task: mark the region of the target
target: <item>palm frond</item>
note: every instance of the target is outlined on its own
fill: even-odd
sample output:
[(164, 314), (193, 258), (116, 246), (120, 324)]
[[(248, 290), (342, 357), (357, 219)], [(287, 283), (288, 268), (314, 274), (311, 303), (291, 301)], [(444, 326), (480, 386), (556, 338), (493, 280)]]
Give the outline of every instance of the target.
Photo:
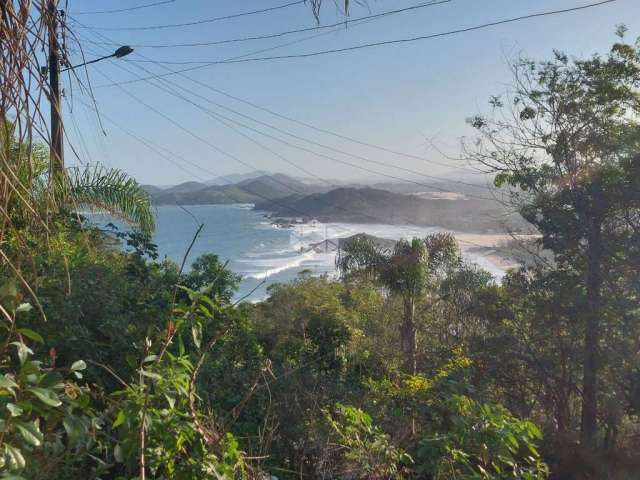
[(68, 185), (71, 201), (75, 202), (76, 206), (107, 213), (135, 226), (145, 233), (152, 233), (155, 227), (155, 218), (149, 195), (135, 180), (119, 169), (99, 167), (73, 168), (68, 170)]
[(370, 238), (364, 235), (357, 235), (342, 245), (338, 256), (336, 259), (336, 264), (339, 270), (344, 274), (351, 274), (359, 271), (374, 274), (377, 269), (387, 261), (385, 254), (379, 246)]

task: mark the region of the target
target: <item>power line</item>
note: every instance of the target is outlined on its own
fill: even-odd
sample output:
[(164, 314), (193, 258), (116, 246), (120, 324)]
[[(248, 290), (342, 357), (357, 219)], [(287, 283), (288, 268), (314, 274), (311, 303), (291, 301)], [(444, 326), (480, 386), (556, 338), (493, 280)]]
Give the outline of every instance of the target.
[[(124, 93), (153, 111), (172, 123), (190, 135), (208, 145), (223, 154), (237, 161), (246, 167), (256, 170), (256, 167), (220, 149), (214, 145), (183, 127), (166, 115), (144, 102), (113, 82), (110, 78), (100, 72), (106, 78), (121, 89)], [(431, 188), (434, 186), (419, 183), (397, 177), (392, 176), (378, 172), (356, 165), (346, 162), (306, 149), (289, 144), (295, 148), (299, 148), (309, 152), (337, 162), (344, 163), (366, 171), (405, 182), (413, 183)], [(290, 205), (283, 204), (274, 199), (265, 197), (260, 195), (255, 192), (250, 192), (262, 199), (285, 208), (291, 211), (296, 212), (302, 215), (307, 215), (307, 212), (303, 212)], [(407, 224), (421, 229), (419, 233), (423, 233), (424, 226), (416, 224), (409, 220), (400, 216), (397, 218), (407, 222)], [(284, 183), (274, 178), (274, 181), (281, 184), (290, 190), (300, 194), (305, 195), (305, 192), (301, 192), (287, 184)], [(181, 95), (170, 92), (171, 94), (189, 102), (190, 103), (200, 108), (200, 106), (181, 96)], [(374, 220), (379, 221), (379, 219), (370, 215), (365, 214), (361, 212), (356, 212), (359, 214)], [(331, 205), (335, 208), (350, 213), (357, 213), (343, 208), (337, 205)], [(459, 242), (482, 247), (482, 245), (476, 244), (473, 242), (463, 240)], [(203, 109), (209, 111), (210, 114), (218, 116), (220, 115), (208, 109)], [(288, 143), (279, 139), (269, 136), (281, 142)], [(331, 186), (336, 187), (328, 182), (323, 180), (325, 183), (329, 183)], [(476, 197), (485, 200), (489, 200), (482, 197)], [(148, 71), (142, 67), (138, 67), (146, 71)], [(197, 165), (196, 166), (201, 169), (206, 170)], [(158, 88), (162, 88), (156, 85), (151, 83)], [(264, 134), (262, 132), (256, 131), (257, 133)], [(316, 175), (311, 175), (319, 179)]]
[[(171, 84), (200, 98), (212, 104), (255, 122), (261, 124), (292, 137), (349, 156), (361, 159), (368, 162), (394, 168), (398, 168), (419, 176), (439, 180), (451, 181), (451, 180), (400, 167), (369, 159), (336, 149), (302, 137), (292, 134), (272, 125), (236, 111), (226, 106), (220, 104), (208, 98), (189, 91), (172, 81)], [(453, 167), (451, 165), (433, 160), (429, 160), (418, 156), (406, 154), (368, 143), (360, 141), (328, 131), (322, 130), (324, 132), (342, 138), (348, 139), (353, 142), (405, 157), (417, 159), (449, 168)], [(293, 121), (294, 120), (228, 94), (184, 74), (179, 74), (183, 77), (205, 88), (250, 105), (256, 108), (267, 111), (272, 114)], [(147, 77), (142, 77), (136, 74), (132, 74), (139, 79), (146, 81), (155, 78), (163, 77), (159, 75), (151, 75)], [(478, 185), (459, 181), (454, 182), (477, 188), (487, 189)], [(103, 34), (94, 31), (95, 34), (104, 39), (111, 40)], [(357, 25), (373, 20), (368, 18), (368, 20), (358, 21)], [(118, 82), (110, 85), (121, 85), (130, 82)], [(153, 73), (148, 70), (140, 66), (137, 66), (147, 73)], [(133, 73), (119, 65), (117, 66), (129, 73)], [(163, 65), (158, 64), (163, 68), (172, 72), (169, 68)], [(284, 45), (280, 45), (271, 48), (278, 48)], [(240, 125), (246, 128), (252, 128), (245, 125)], [(312, 126), (311, 129), (321, 130)], [(330, 32), (325, 32), (318, 35), (323, 35)], [(307, 127), (309, 125), (298, 121)], [(238, 124), (235, 120), (227, 119)], [(243, 55), (244, 56), (251, 55), (251, 53)], [(306, 39), (301, 39), (297, 41), (303, 41)], [(258, 131), (262, 135), (266, 134)], [(201, 108), (197, 104), (196, 107)]]
[[(232, 159), (253, 170), (258, 170), (255, 166), (223, 150), (196, 134), (185, 128), (168, 116), (145, 102), (123, 88), (119, 87), (128, 96), (151, 110), (193, 137)], [(294, 207), (289, 204), (285, 204), (277, 199), (270, 198), (253, 191), (248, 191), (253, 195), (272, 204), (306, 217), (308, 213)], [(364, 217), (379, 222), (380, 218), (361, 212), (356, 212), (342, 207), (326, 201), (326, 205), (329, 205), (338, 210), (353, 214), (355, 213)], [(404, 227), (414, 226), (413, 232), (424, 233), (425, 226), (417, 224), (401, 216), (397, 218), (408, 223)], [(180, 156), (163, 147), (159, 147), (180, 159), (193, 165), (201, 170), (213, 175), (217, 177), (216, 173), (187, 160)], [(275, 182), (280, 184), (292, 192), (302, 195), (306, 195), (305, 193), (298, 190), (290, 185), (280, 181), (276, 177), (271, 177)], [(466, 240), (458, 240), (459, 242), (480, 247), (485, 246)], [(130, 132), (129, 134), (136, 138), (149, 148), (146, 142)], [(96, 69), (101, 75), (111, 80), (107, 75)], [(110, 122), (114, 121), (105, 116)], [(167, 156), (162, 157), (171, 161)]]
[(451, 167), (451, 165), (441, 162), (419, 156), (397, 151), (386, 147), (356, 139), (327, 129), (321, 128), (256, 104), (245, 99), (232, 95), (187, 75), (179, 74), (184, 78), (226, 97), (247, 105), (287, 121), (306, 127), (310, 129), (364, 146), (407, 158), (424, 161), (446, 167)]
[[(359, 144), (397, 155), (428, 162), (449, 168), (451, 168), (451, 165), (422, 157), (400, 152), (376, 145), (358, 140), (333, 132), (319, 128), (283, 115), (222, 91), (182, 73), (179, 71), (175, 72), (163, 65), (158, 65), (170, 72), (164, 75), (160, 74), (143, 77), (136, 75), (137, 79), (121, 82), (113, 82), (109, 84), (100, 85), (95, 88), (121, 85), (163, 77), (176, 73), (185, 78), (203, 87), (222, 95), (240, 102), (245, 103), (257, 109), (265, 111), (276, 116), (321, 132), (329, 134)], [(338, 29), (327, 32), (325, 32), (291, 42), (275, 46), (262, 50), (263, 51), (276, 49), (298, 43), (321, 36), (336, 32)], [(367, 20), (354, 20), (354, 25), (357, 26), (373, 19)], [(240, 58), (252, 55), (259, 52), (253, 52), (231, 58)], [(112, 40), (98, 32), (93, 32), (97, 35), (107, 40)], [(98, 43), (90, 40), (83, 37), (84, 40), (93, 43)], [(83, 26), (79, 21), (72, 19), (75, 22)], [(148, 73), (152, 73), (145, 69), (144, 69)]]
[[(109, 84), (100, 85), (95, 88), (107, 87), (134, 83), (176, 74), (202, 87), (229, 98), (293, 123), (301, 125), (310, 129), (364, 146), (407, 158), (424, 161), (449, 168), (452, 168), (449, 164), (391, 149), (386, 147), (356, 139), (327, 129), (321, 128), (256, 104), (245, 99), (230, 94), (185, 74), (182, 72), (194, 69), (179, 70), (175, 71), (161, 64), (157, 64), (170, 72), (166, 74), (156, 74), (145, 77), (137, 76), (137, 79)], [(278, 45), (270, 48), (268, 50), (279, 48), (317, 37), (315, 36), (310, 36), (291, 43)], [(97, 45), (108, 44), (118, 44), (112, 41), (106, 42), (96, 42), (86, 38), (84, 40)], [(370, 17), (365, 17), (358, 19), (352, 20), (352, 22), (359, 22)], [(253, 55), (255, 52), (246, 54), (236, 58)], [(97, 35), (107, 39), (104, 35), (94, 32)], [(332, 33), (338, 30), (333, 31), (324, 33)], [(455, 168), (462, 169), (460, 166)], [(141, 55), (144, 58), (148, 58)]]
[[(212, 143), (181, 125), (181, 124), (131, 93), (122, 87), (120, 87), (121, 91), (137, 102), (159, 115), (186, 133), (224, 155), (253, 170), (258, 170), (255, 166), (229, 153)], [(285, 204), (277, 199), (269, 198), (254, 191), (248, 192), (272, 204), (304, 216), (308, 216), (308, 212), (304, 212), (289, 204)], [(379, 222), (380, 218), (360, 212), (355, 212), (337, 205), (328, 203), (328, 200), (326, 204), (345, 212), (353, 214), (355, 213)], [(273, 181), (283, 186), (291, 191), (303, 195), (307, 194), (298, 190), (290, 185), (280, 181), (275, 177), (271, 177)], [(410, 225), (421, 230), (413, 230), (423, 233), (423, 229), (427, 227), (415, 223), (399, 215), (399, 219), (407, 222), (407, 226)], [(96, 69), (100, 74), (111, 81), (109, 77), (98, 69)], [(473, 242), (465, 241), (461, 241), (461, 243), (475, 244)]]
[[(403, 171), (415, 175), (434, 180), (445, 181), (480, 189), (485, 190), (488, 188), (479, 185), (458, 180), (451, 180), (438, 176), (426, 174), (422, 172), (397, 165), (392, 165), (388, 163), (371, 159), (323, 144), (295, 134), (237, 111), (222, 104), (216, 102), (205, 96), (201, 95), (189, 90), (174, 82), (163, 79), (163, 81), (190, 94), (195, 97), (239, 116), (293, 138), (328, 150), (337, 153), (377, 165)], [(244, 128), (251, 130), (258, 134), (266, 136), (282, 143), (282, 141), (270, 135), (264, 133), (235, 120), (217, 113), (216, 115)], [(290, 143), (286, 143), (288, 146), (298, 147)], [(150, 71), (143, 69), (148, 73)], [(181, 97), (184, 101), (186, 98)], [(199, 108), (203, 107), (195, 105)], [(448, 167), (452, 166), (444, 164)]]
[[(442, 4), (449, 3), (453, 0), (440, 0), (427, 2), (400, 9), (392, 10), (353, 19), (349, 19), (331, 24), (318, 25), (311, 27), (297, 29), (276, 33), (254, 36), (243, 37), (213, 41), (186, 43), (164, 44), (133, 44), (132, 46), (136, 48), (170, 48), (193, 47), (210, 46), (244, 42), (277, 38), (288, 35), (307, 32), (314, 31), (341, 26), (347, 27), (349, 23), (378, 18)], [(91, 42), (102, 45), (107, 44), (117, 44), (114, 42)]]
[[(244, 58), (254, 55), (302, 43), (306, 41), (343, 31), (343, 27), (338, 27), (334, 29), (287, 42), (279, 44), (269, 47), (228, 58), (228, 60), (232, 60)], [(78, 20), (70, 16), (67, 17), (76, 24), (91, 31), (102, 38), (113, 42), (113, 40), (87, 26)], [(148, 78), (139, 77), (139, 79), (135, 79), (128, 82), (113, 82), (102, 85), (99, 85), (93, 88), (102, 88), (110, 86), (115, 86), (138, 82)], [(373, 20), (364, 20), (362, 21), (352, 21), (352, 27), (359, 26)], [(184, 70), (185, 71), (195, 70), (202, 67), (192, 67)], [(159, 77), (171, 75), (175, 73), (169, 73), (164, 75), (159, 75)], [(155, 78), (157, 76), (151, 76), (149, 79)], [(95, 44), (96, 42), (85, 40)]]
[(108, 14), (126, 12), (158, 6), (175, 2), (175, 0), (165, 0), (162, 1), (140, 5), (132, 7), (117, 9), (98, 11), (94, 11), (74, 12), (75, 15), (80, 15), (103, 14)]
[[(189, 175), (190, 177), (199, 178), (194, 173), (186, 169), (172, 158), (171, 156), (178, 158), (184, 162), (190, 164), (199, 169), (204, 169), (202, 167), (167, 149), (150, 140), (136, 134), (120, 124), (115, 120), (102, 112), (100, 112), (100, 117), (105, 119), (121, 131), (145, 146), (162, 158)], [(94, 109), (94, 107), (87, 102), (80, 100), (78, 100), (85, 108)], [(169, 153), (168, 155), (159, 150), (163, 150)], [(211, 172), (207, 171), (208, 174), (218, 175)]]
[(271, 7), (228, 15), (182, 23), (143, 26), (115, 27), (84, 27), (98, 30), (111, 31), (139, 31), (163, 29), (184, 27), (210, 23), (237, 18), (247, 16), (265, 13), (287, 8), (289, 7), (306, 3), (306, 0), (299, 0)]
[[(464, 33), (529, 19), (579, 11), (615, 2), (618, 0), (602, 0), (602, 1), (570, 8), (536, 13), (496, 21), (470, 27), (447, 31), (434, 34), (399, 39), (368, 43), (347, 47), (296, 54), (248, 58), (229, 60), (199, 61), (164, 61), (154, 60), (154, 62), (170, 65), (197, 65), (197, 66), (167, 74), (165, 75), (170, 75), (181, 72), (189, 71), (214, 65), (270, 61), (301, 58), (307, 58), (331, 54), (344, 53), (374, 47), (408, 43)], [(135, 62), (147, 62), (149, 61), (139, 60)]]
[[(381, 176), (405, 183), (409, 183), (447, 193), (449, 190), (433, 185), (404, 178), (378, 171), (344, 160), (333, 157), (287, 141), (275, 136), (264, 132), (213, 111), (191, 100), (176, 92), (148, 81), (152, 85), (161, 90), (192, 105), (218, 121), (220, 117), (239, 126), (293, 148), (313, 155), (328, 160)], [(486, 190), (488, 188), (477, 185), (435, 176), (374, 160), (347, 152), (295, 135), (266, 123), (248, 116), (217, 103), (208, 98), (187, 90), (174, 82), (170, 84), (194, 96), (246, 118), (292, 137), (344, 155), (353, 157), (371, 163), (390, 168), (403, 170), (426, 178), (457, 183)], [(486, 197), (466, 193), (467, 196), (481, 200), (493, 200)], [(120, 68), (135, 76), (139, 76), (120, 65), (116, 65)], [(138, 67), (149, 73), (143, 67)], [(169, 83), (165, 78), (163, 81)]]

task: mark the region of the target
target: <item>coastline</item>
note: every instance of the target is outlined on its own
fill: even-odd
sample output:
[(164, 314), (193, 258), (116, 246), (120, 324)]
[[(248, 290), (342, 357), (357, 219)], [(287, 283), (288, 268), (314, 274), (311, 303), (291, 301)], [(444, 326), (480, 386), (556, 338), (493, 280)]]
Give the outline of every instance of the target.
[[(330, 246), (332, 240), (344, 239), (362, 233), (386, 240), (385, 248), (392, 248), (395, 241), (401, 238), (423, 237), (436, 232), (451, 232), (459, 242), (463, 256), (467, 262), (475, 264), (491, 273), (497, 281), (501, 280), (506, 270), (519, 264), (512, 256), (518, 254), (507, 244), (513, 237), (503, 233), (481, 233), (459, 232), (437, 226), (396, 225), (364, 223), (294, 223), (287, 225), (278, 224), (262, 212), (256, 211), (246, 204), (228, 205), (202, 205), (189, 207), (189, 211), (206, 225), (190, 254), (188, 263), (200, 255), (213, 252), (224, 261), (230, 260), (229, 268), (243, 277), (237, 299), (257, 288), (247, 301), (253, 301), (265, 298), (269, 286), (275, 283), (285, 283), (296, 280), (300, 271), (308, 271), (312, 276), (335, 275), (335, 253)], [(154, 241), (158, 244), (160, 255), (168, 257), (178, 262), (182, 260), (186, 247), (194, 229), (193, 218), (177, 206), (163, 206), (158, 208), (157, 230)]]

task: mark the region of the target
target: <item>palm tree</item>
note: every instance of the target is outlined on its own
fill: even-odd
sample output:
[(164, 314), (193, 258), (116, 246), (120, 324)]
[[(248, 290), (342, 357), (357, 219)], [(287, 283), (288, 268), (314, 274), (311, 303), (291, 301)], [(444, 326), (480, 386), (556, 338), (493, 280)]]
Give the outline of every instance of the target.
[(400, 337), (405, 369), (409, 373), (415, 374), (417, 370), (416, 354), (417, 346), (415, 311), (416, 302), (434, 288), (435, 284), (451, 266), (458, 263), (460, 258), (459, 250), (454, 237), (446, 233), (435, 233), (423, 239), (413, 238), (410, 242), (403, 239), (397, 242), (391, 252), (385, 252), (371, 238), (364, 236), (357, 236), (344, 247), (337, 260), (338, 270), (347, 275), (356, 273), (366, 275), (393, 294), (401, 296), (404, 305), (403, 320), (400, 329)]
[(67, 169), (67, 180), (69, 199), (78, 207), (106, 212), (126, 222), (135, 226), (143, 232), (148, 234), (152, 233), (155, 227), (154, 214), (149, 195), (138, 183), (124, 172), (118, 169), (96, 166), (90, 167)]
[(149, 195), (136, 181), (119, 169), (96, 166), (73, 167), (67, 169), (65, 174), (52, 190), (48, 184), (48, 162), (49, 154), (46, 146), (39, 144), (29, 146), (17, 139), (14, 133), (14, 126), (6, 121), (4, 127), (0, 132), (0, 206), (5, 219), (9, 219), (18, 225), (25, 225), (35, 221), (46, 224), (46, 218), (52, 211), (76, 211), (83, 209), (105, 212), (149, 234), (154, 230), (154, 214)]

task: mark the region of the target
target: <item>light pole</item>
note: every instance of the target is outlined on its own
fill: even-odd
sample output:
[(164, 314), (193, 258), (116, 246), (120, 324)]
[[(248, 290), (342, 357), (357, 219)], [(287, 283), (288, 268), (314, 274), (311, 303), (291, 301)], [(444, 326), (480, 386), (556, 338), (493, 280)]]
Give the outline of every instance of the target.
[(49, 18), (49, 33), (48, 37), (49, 47), (49, 63), (50, 111), (51, 133), (49, 180), (53, 185), (55, 179), (60, 177), (64, 168), (64, 144), (60, 86), (59, 79), (60, 73), (110, 58), (121, 58), (134, 51), (130, 46), (121, 46), (112, 54), (60, 70), (60, 60), (58, 36), (58, 12), (57, 8), (58, 0), (48, 0), (47, 14)]

